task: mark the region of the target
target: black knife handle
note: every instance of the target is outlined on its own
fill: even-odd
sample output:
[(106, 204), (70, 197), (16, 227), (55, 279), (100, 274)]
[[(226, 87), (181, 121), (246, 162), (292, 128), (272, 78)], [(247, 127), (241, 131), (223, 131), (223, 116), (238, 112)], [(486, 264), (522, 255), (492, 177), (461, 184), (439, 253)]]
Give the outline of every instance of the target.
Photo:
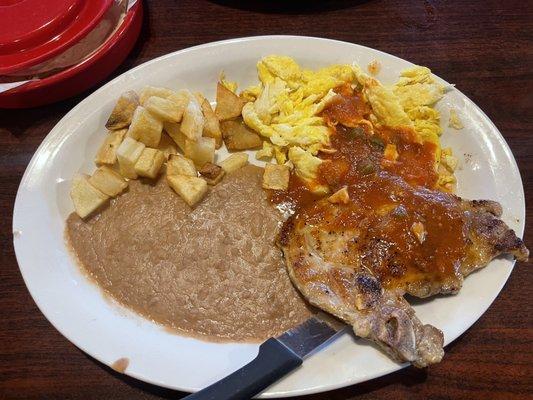
[(274, 338), (271, 338), (260, 345), (258, 355), (249, 363), (233, 373), (208, 387), (198, 392), (185, 397), (183, 400), (248, 400), (282, 377), (302, 364), (302, 359), (289, 349)]

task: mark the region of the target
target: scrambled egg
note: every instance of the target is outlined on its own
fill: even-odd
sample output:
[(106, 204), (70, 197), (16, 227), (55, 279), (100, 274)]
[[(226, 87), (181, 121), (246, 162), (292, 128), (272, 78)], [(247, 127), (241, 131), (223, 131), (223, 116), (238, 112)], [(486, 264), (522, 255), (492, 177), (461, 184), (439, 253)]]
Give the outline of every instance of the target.
[(258, 158), (274, 156), (278, 163), (284, 163), (288, 159), (294, 163), (297, 173), (304, 179), (309, 181), (316, 178), (316, 172), (321, 161), (316, 155), (320, 149), (328, 147), (330, 143), (330, 129), (318, 115), (335, 94), (332, 89), (344, 83), (351, 83), (355, 77), (352, 67), (348, 65), (334, 65), (315, 71), (303, 69), (291, 58), (283, 56), (267, 56), (258, 62), (257, 67), (260, 84), (247, 88), (241, 93), (242, 97), (249, 101), (242, 110), (243, 119), (248, 126), (270, 141), (272, 147), (266, 145), (259, 151)]
[[(246, 125), (268, 140), (264, 142), (263, 148), (257, 152), (256, 157), (263, 159), (274, 157), (278, 163), (283, 164), (289, 160), (294, 166), (296, 174), (310, 184), (316, 179), (318, 168), (322, 161), (317, 155), (320, 150), (326, 150), (330, 144), (331, 129), (319, 115), (335, 95), (333, 88), (346, 83), (361, 87), (366, 100), (372, 108), (369, 124), (397, 127), (404, 126), (413, 128), (420, 142), (431, 141), (437, 145), (436, 166), (441, 162), (440, 142), (439, 137), (441, 133), (439, 113), (433, 107), (444, 94), (444, 87), (436, 82), (428, 68), (417, 66), (403, 71), (398, 82), (391, 87), (384, 86), (376, 79), (366, 74), (356, 65), (333, 65), (314, 71), (302, 68), (291, 58), (286, 56), (270, 55), (260, 60), (257, 65), (259, 84), (244, 89), (239, 96), (248, 101), (243, 108), (242, 115)], [(236, 89), (231, 83), (223, 81), (224, 85), (232, 90)], [(322, 191), (323, 187), (313, 188)], [(447, 184), (450, 178), (446, 177)]]
[(452, 172), (449, 168), (441, 167), (444, 160), (452, 158), (451, 152), (444, 157), (441, 153), (440, 136), (442, 132), (440, 125), (440, 113), (433, 107), (444, 95), (444, 87), (436, 82), (430, 70), (426, 67), (416, 66), (401, 72), (399, 81), (390, 88), (384, 86), (376, 79), (367, 75), (359, 67), (354, 67), (358, 83), (362, 86), (363, 93), (373, 109), (375, 123), (392, 127), (405, 126), (413, 128), (420, 142), (433, 142), (437, 147), (435, 158), (435, 166), (439, 174), (439, 180), (437, 186), (443, 189), (450, 190), (450, 186), (456, 182)]
[(394, 94), (398, 97), (399, 101), (413, 123), (415, 130), (420, 136), (424, 140), (432, 141), (438, 144), (438, 137), (442, 132), (440, 125), (440, 115), (433, 107), (442, 97), (444, 93), (444, 87), (435, 81), (429, 68), (418, 66), (402, 71), (399, 81), (395, 85), (393, 89)]
[(219, 82), (225, 87), (229, 90), (235, 93), (237, 93), (236, 92), (238, 85), (236, 82), (231, 81), (227, 80), (224, 72), (221, 72), (219, 76)]
[(430, 70), (425, 67), (416, 66), (401, 73), (399, 81), (391, 88), (384, 87), (378, 80), (367, 75), (355, 66), (357, 80), (363, 87), (363, 91), (373, 110), (380, 124), (390, 126), (406, 126), (413, 127), (418, 134), (421, 141), (431, 141), (437, 144), (439, 143), (438, 137), (441, 133), (439, 112), (432, 107), (441, 99), (444, 93), (444, 88), (434, 80)]
[(449, 126), (453, 128), (454, 129), (459, 130), (463, 129), (464, 126), (455, 109), (451, 108), (453, 109), (450, 109), (449, 120)]
[(374, 113), (378, 123), (388, 126), (414, 126), (401, 104), (397, 96), (390, 89), (385, 87), (376, 79), (371, 77), (363, 72), (359, 67), (355, 66), (354, 68), (358, 82), (362, 87), (363, 92)]
[(443, 148), (440, 153), (440, 161), (438, 165), (438, 179), (437, 186), (443, 190), (452, 192), (455, 184), (456, 180), (454, 173), (458, 165), (458, 159), (452, 155), (452, 148)]
[(381, 68), (381, 64), (377, 60), (373, 60), (367, 65), (367, 69), (370, 74), (374, 76), (378, 74), (380, 72)]
[(296, 174), (305, 181), (310, 183), (312, 191), (316, 193), (327, 193), (329, 190), (327, 186), (314, 183), (314, 178), (316, 178), (316, 171), (323, 161), (319, 158), (314, 156), (308, 152), (299, 147), (291, 147), (288, 153), (289, 159), (294, 166)]

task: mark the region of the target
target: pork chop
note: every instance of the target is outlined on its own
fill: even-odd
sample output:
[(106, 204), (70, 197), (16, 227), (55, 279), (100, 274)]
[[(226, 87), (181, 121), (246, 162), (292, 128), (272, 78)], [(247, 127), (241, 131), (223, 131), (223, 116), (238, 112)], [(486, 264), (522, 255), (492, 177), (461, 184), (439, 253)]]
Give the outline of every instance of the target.
[(409, 361), (419, 368), (438, 362), (443, 358), (443, 334), (439, 329), (421, 322), (404, 297), (405, 292), (421, 298), (439, 293), (452, 294), (460, 290), (464, 277), (475, 270), (483, 267), (500, 254), (507, 253), (522, 261), (527, 259), (528, 251), (521, 240), (500, 218), (502, 211), (498, 203), (490, 201), (468, 201), (447, 193), (409, 185), (399, 177), (383, 172), (348, 187), (350, 198), (349, 204), (333, 204), (326, 199), (303, 206), (285, 222), (280, 234), (279, 243), (284, 253), (289, 274), (294, 284), (311, 303), (352, 325), (356, 335), (372, 340), (398, 361)]

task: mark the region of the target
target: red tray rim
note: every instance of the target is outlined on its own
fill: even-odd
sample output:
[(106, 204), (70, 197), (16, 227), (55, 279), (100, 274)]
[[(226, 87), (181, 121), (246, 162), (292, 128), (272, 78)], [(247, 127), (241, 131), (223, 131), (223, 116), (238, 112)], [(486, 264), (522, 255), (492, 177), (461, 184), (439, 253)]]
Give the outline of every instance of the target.
[(142, 9), (142, 1), (138, 1), (127, 13), (121, 25), (115, 33), (96, 51), (89, 57), (78, 64), (72, 66), (58, 73), (42, 79), (33, 80), (4, 92), (0, 93), (0, 97), (7, 97), (11, 95), (18, 95), (41, 87), (53, 85), (78, 73), (86, 69), (99, 60), (101, 55), (105, 53), (119, 41), (129, 28), (135, 16)]
[(100, 0), (100, 2), (87, 1), (84, 9), (87, 14), (81, 18), (77, 18), (74, 24), (67, 29), (64, 36), (58, 42), (49, 42), (43, 45), (27, 51), (18, 55), (12, 55), (0, 56), (0, 61), (10, 60), (20, 58), (9, 66), (0, 66), (0, 74), (9, 74), (27, 68), (34, 66), (51, 58), (64, 51), (79, 41), (95, 28), (102, 19), (103, 15), (109, 10), (114, 0)]

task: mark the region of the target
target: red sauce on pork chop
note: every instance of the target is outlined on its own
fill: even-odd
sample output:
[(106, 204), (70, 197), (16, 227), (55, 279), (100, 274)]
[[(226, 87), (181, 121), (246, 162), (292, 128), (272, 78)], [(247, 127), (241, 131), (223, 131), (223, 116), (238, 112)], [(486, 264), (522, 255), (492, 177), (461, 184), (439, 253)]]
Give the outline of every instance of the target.
[[(324, 229), (333, 233), (345, 231), (359, 232), (340, 258), (346, 263), (367, 263), (384, 287), (403, 286), (408, 283), (423, 280), (440, 281), (455, 277), (460, 263), (465, 256), (466, 235), (462, 211), (454, 197), (434, 190), (437, 181), (436, 158), (437, 146), (429, 142), (420, 142), (412, 128), (398, 128), (382, 127), (372, 130), (363, 120), (369, 117), (370, 109), (363, 100), (362, 94), (345, 85), (337, 90), (338, 96), (321, 114), (332, 128), (331, 147), (334, 151), (318, 155), (325, 161), (319, 166), (318, 181), (328, 186), (332, 194), (346, 185), (350, 196), (350, 203), (339, 206), (339, 210), (333, 217), (324, 202), (316, 202), (321, 196), (311, 193), (304, 182), (293, 173), (288, 191), (273, 191), (270, 198), (273, 203), (300, 211), (299, 218), (306, 218), (309, 224), (320, 224)], [(387, 145), (394, 145), (397, 155), (391, 159), (383, 156)]]

